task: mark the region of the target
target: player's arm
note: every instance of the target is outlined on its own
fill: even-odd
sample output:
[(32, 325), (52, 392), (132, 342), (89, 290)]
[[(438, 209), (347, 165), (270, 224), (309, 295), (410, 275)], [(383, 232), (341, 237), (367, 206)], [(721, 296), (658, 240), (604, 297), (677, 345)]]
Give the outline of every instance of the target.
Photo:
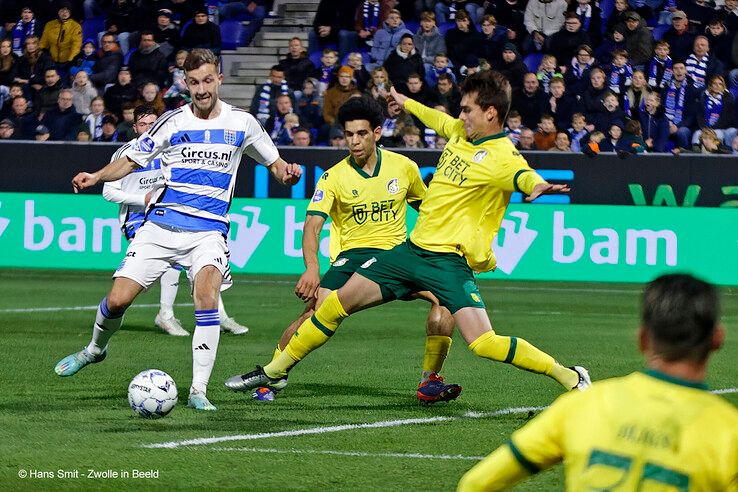
[(320, 282), (320, 270), (318, 256), (320, 234), (326, 219), (322, 214), (314, 214), (308, 213), (303, 230), (302, 243), (303, 256), (305, 267), (305, 271), (300, 278), (297, 284), (295, 291), (296, 295), (305, 301), (317, 296), (317, 292)]
[(511, 156), (508, 160), (502, 159), (498, 159), (498, 164), (495, 168), (496, 172), (493, 176), (493, 180), (492, 184), (504, 190), (520, 192), (526, 195), (525, 201), (531, 202), (543, 194), (566, 193), (570, 192), (570, 187), (565, 184), (550, 184), (534, 170), (528, 166), (527, 162), (518, 156), (516, 157)]
[(457, 492), (500, 491), (509, 489), (531, 473), (516, 459), (509, 445), (505, 444), (501, 446), (462, 476), (457, 488)]
[(114, 181), (122, 178), (140, 166), (126, 155), (111, 162), (103, 168), (94, 173), (81, 172), (76, 175), (72, 181), (74, 192), (77, 193), (81, 190), (95, 185), (100, 182), (105, 182)]
[(104, 184), (102, 194), (104, 199), (110, 202), (135, 206), (146, 206), (146, 195), (125, 192), (121, 188), (120, 181), (114, 181), (112, 182), (108, 182)]
[(281, 157), (268, 166), (271, 174), (279, 182), (284, 185), (291, 186), (297, 183), (302, 175), (302, 169), (300, 165), (295, 163), (287, 163)]
[(390, 104), (395, 102), (404, 109), (418, 118), (424, 125), (433, 129), (441, 136), (448, 139), (454, 136), (465, 136), (464, 127), (461, 121), (447, 114), (428, 107), (404, 95), (397, 92), (393, 87), (390, 91)]
[(427, 191), (427, 187), (421, 177), (419, 168), (415, 162), (409, 159), (407, 170), (409, 184), (406, 199), (409, 206), (418, 211)]

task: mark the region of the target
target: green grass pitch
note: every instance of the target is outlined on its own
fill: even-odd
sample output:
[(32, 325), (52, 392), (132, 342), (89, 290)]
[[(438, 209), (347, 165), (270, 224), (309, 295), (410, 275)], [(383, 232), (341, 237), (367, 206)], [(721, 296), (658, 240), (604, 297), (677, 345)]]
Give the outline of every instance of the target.
[[(0, 317), (2, 329), (2, 399), (0, 403), (0, 482), (6, 490), (79, 490), (152, 489), (311, 490), (453, 490), (460, 476), (475, 463), (474, 457), (486, 455), (530, 417), (526, 411), (494, 416), (477, 415), (511, 408), (545, 406), (562, 392), (553, 380), (474, 357), (457, 334), (444, 370), (447, 380), (462, 384), (465, 390), (456, 402), (421, 407), (414, 396), (421, 366), (427, 305), (421, 301), (393, 303), (357, 314), (344, 323), (332, 340), (292, 371), (289, 388), (272, 403), (256, 402), (247, 395), (230, 393), (221, 385), (226, 378), (268, 361), (282, 329), (301, 311), (301, 303), (293, 294), (295, 278), (240, 276), (223, 297), (230, 315), (252, 328), (245, 336), (222, 335), (208, 395), (219, 411), (202, 415), (184, 407), (191, 376), (191, 339), (167, 336), (152, 326), (158, 300), (158, 286), (140, 297), (126, 315), (122, 330), (113, 337), (107, 360), (65, 380), (54, 375), (53, 366), (62, 357), (87, 345), (95, 307), (110, 286), (109, 273), (32, 270), (0, 270)], [(483, 282), (479, 283), (497, 332), (523, 337), (568, 365), (579, 364), (587, 366), (595, 380), (625, 374), (642, 367), (635, 343), (640, 285)], [(169, 416), (156, 422), (135, 417), (126, 401), (127, 385), (133, 376), (147, 367), (166, 370), (178, 383), (180, 402)], [(738, 291), (723, 288), (723, 313), (728, 332), (727, 344), (712, 362), (708, 384), (715, 389), (738, 387)], [(145, 448), (149, 444), (213, 437), (294, 431), (317, 428), (319, 433), (289, 437), (270, 436), (172, 448)], [(517, 490), (562, 490), (562, 475), (560, 466), (526, 481)], [(402, 425), (325, 432), (330, 426), (409, 420)], [(192, 306), (177, 306), (176, 313), (188, 330), (195, 324)], [(121, 478), (135, 470), (157, 472), (157, 478)], [(189, 304), (188, 287), (183, 277), (177, 303)], [(117, 478), (88, 478), (89, 472), (117, 474)], [(30, 472), (53, 474), (54, 478), (20, 477)], [(738, 405), (738, 394), (726, 394), (728, 400)]]

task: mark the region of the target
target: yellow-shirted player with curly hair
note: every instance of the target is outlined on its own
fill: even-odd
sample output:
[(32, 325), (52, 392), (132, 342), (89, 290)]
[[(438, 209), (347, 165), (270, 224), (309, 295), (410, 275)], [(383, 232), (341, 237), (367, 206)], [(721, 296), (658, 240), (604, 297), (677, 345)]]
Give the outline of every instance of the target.
[(462, 477), (457, 490), (465, 492), (506, 490), (528, 475), (563, 461), (567, 491), (674, 491), (687, 492), (738, 491), (738, 410), (722, 398), (707, 391), (704, 382), (709, 354), (721, 347), (725, 331), (719, 324), (718, 295), (714, 287), (689, 275), (672, 274), (660, 277), (649, 284), (643, 294), (642, 323), (639, 333), (639, 347), (646, 357), (646, 371), (596, 383), (585, 393), (576, 392), (564, 395), (540, 415), (513, 434), (511, 440), (475, 466)]
[(416, 225), (408, 240), (388, 251), (373, 257), (363, 264), (344, 286), (330, 294), (312, 317), (303, 323), (280, 355), (266, 366), (228, 380), (227, 385), (233, 389), (245, 389), (278, 383), (287, 371), (310, 352), (325, 343), (343, 320), (351, 313), (405, 296), (409, 293), (426, 290), (432, 292), (453, 315), (460, 332), (475, 355), (496, 361), (508, 363), (525, 370), (550, 376), (567, 389), (584, 389), (590, 384), (587, 371), (580, 367), (567, 368), (523, 339), (498, 335), (494, 332), (474, 278), (474, 273), (495, 269), (496, 262), (491, 246), (513, 192), (522, 191), (532, 200), (544, 193), (567, 192), (568, 186), (548, 183), (532, 170), (504, 133), (502, 125), (510, 105), (510, 83), (497, 72), (485, 71), (467, 77), (462, 88), (461, 113), (458, 119), (427, 107), (393, 91), (391, 105), (398, 104), (448, 140), (422, 204)]

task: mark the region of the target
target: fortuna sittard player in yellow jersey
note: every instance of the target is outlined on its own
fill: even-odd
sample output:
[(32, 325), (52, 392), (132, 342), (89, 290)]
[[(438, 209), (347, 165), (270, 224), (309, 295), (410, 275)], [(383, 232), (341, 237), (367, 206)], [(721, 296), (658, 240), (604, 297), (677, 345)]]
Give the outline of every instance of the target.
[(552, 377), (568, 390), (586, 388), (590, 383), (586, 370), (580, 367), (567, 368), (523, 339), (498, 335), (494, 332), (474, 278), (474, 272), (485, 272), (495, 268), (496, 262), (491, 246), (513, 192), (522, 191), (532, 200), (543, 194), (569, 191), (566, 185), (549, 184), (531, 169), (506, 136), (502, 126), (510, 105), (510, 83), (497, 72), (485, 71), (468, 76), (462, 87), (461, 113), (459, 119), (429, 108), (392, 90), (392, 104), (399, 104), (448, 141), (420, 209), (416, 225), (408, 240), (388, 251), (374, 256), (361, 266), (343, 287), (330, 293), (315, 314), (301, 325), (282, 353), (266, 366), (228, 380), (227, 386), (245, 389), (278, 384), (290, 368), (329, 339), (344, 318), (362, 309), (403, 297), (412, 292), (428, 290), (453, 314), (457, 327), (472, 351), (479, 356)]
[(719, 324), (718, 295), (714, 287), (689, 275), (673, 274), (660, 277), (649, 284), (643, 295), (642, 322), (638, 337), (639, 347), (646, 357), (646, 370), (623, 377), (595, 383), (588, 392), (564, 394), (549, 408), (513, 434), (510, 441), (499, 448), (464, 475), (459, 484), (458, 491), (496, 491), (508, 488), (529, 474), (563, 461), (567, 491), (678, 491), (689, 492), (738, 491), (738, 410), (724, 399), (708, 392), (704, 384), (710, 352), (720, 349), (724, 338), (724, 329)]
[[(296, 295), (307, 303), (305, 312), (285, 330), (273, 357), (278, 357), (302, 322), (314, 313), (331, 291), (343, 286), (359, 267), (374, 256), (399, 244), (406, 240), (406, 202), (417, 209), (426, 192), (417, 164), (405, 156), (378, 148), (376, 143), (381, 137), (383, 110), (377, 102), (367, 97), (350, 98), (339, 110), (337, 119), (344, 131), (350, 154), (325, 172), (316, 185), (316, 189), (308, 207), (302, 243), (305, 271), (298, 282), (295, 291)], [(462, 392), (459, 385), (445, 383), (439, 373), (450, 348), (455, 320), (446, 308), (441, 307), (435, 297), (427, 291), (413, 295), (433, 303), (426, 323), (427, 336), (420, 384), (416, 395), (423, 403), (454, 400)], [(331, 266), (321, 279), (318, 261), (319, 235), (329, 215), (331, 219)], [(272, 399), (274, 394), (262, 390), (254, 393), (256, 399)]]

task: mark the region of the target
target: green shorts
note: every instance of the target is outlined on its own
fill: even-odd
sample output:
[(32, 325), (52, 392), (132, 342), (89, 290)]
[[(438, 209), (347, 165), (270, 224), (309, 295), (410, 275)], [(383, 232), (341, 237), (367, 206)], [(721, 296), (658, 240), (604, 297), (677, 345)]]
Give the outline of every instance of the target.
[(357, 273), (379, 284), (385, 301), (403, 298), (414, 292), (429, 291), (437, 297), (440, 303), (454, 313), (464, 307), (485, 308), (471, 269), (464, 258), (454, 253), (441, 253), (428, 251), (407, 241), (377, 256), (375, 262), (358, 268)]
[(354, 273), (367, 261), (387, 251), (382, 249), (374, 248), (355, 248), (340, 253), (330, 267), (322, 277), (320, 283), (320, 287), (332, 290), (336, 290), (343, 286)]

